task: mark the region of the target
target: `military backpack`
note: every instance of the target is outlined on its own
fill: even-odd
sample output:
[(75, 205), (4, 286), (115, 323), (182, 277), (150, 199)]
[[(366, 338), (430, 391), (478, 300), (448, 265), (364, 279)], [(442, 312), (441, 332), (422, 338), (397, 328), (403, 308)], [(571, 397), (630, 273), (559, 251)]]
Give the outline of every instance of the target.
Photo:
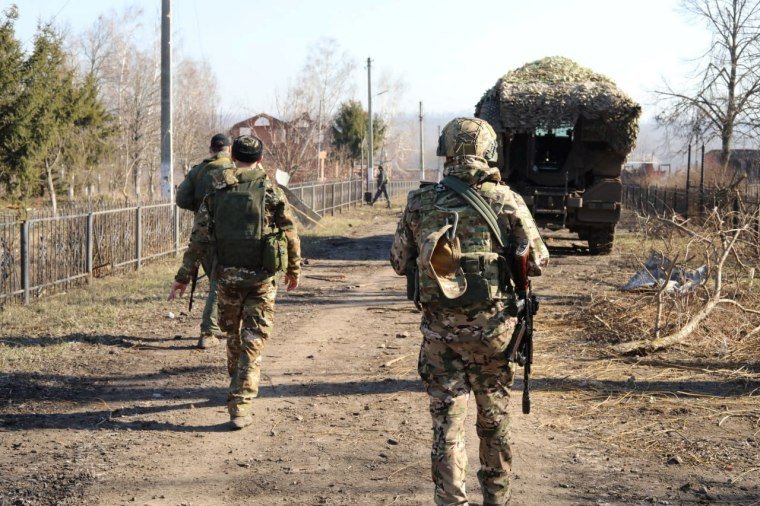
[(213, 195), (213, 223), (212, 227), (218, 265), (241, 267), (253, 270), (263, 268), (273, 274), (280, 271), (284, 271), (287, 265), (287, 245), (284, 233), (273, 225), (267, 226), (266, 204), (267, 192), (272, 190), (271, 183), (263, 170), (249, 170), (238, 174), (235, 182), (217, 190)]
[[(418, 259), (418, 297), (421, 304), (434, 303), (444, 307), (455, 308), (482, 302), (506, 301), (510, 303), (515, 300), (514, 291), (508, 265), (504, 253), (509, 244), (502, 244), (507, 234), (500, 230), (499, 237), (495, 236), (494, 229), (498, 230), (498, 225), (485, 219), (495, 220), (495, 212), (480, 209), (459, 192), (444, 184), (429, 184), (419, 190), (421, 199), (420, 216), (421, 243)], [(490, 207), (481, 197), (477, 196), (480, 202)]]

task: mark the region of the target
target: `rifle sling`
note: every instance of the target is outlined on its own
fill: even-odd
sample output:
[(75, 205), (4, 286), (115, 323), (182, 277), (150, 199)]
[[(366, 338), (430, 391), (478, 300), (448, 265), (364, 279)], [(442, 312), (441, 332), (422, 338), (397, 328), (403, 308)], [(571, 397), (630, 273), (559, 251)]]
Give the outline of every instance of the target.
[(508, 242), (503, 232), (498, 224), (498, 218), (492, 207), (485, 200), (482, 196), (469, 185), (457, 178), (451, 176), (447, 176), (440, 181), (441, 184), (455, 192), (459, 195), (483, 217), (499, 245), (503, 250)]

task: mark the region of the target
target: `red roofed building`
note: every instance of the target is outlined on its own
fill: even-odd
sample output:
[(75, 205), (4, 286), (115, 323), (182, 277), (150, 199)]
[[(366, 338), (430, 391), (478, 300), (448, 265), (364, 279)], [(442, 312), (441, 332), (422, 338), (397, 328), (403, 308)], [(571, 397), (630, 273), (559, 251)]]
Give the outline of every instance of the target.
[(292, 173), (292, 182), (316, 180), (318, 172), (317, 151), (317, 143), (318, 130), (312, 120), (305, 114), (290, 122), (284, 121), (263, 112), (233, 125), (229, 131), (233, 138), (242, 135), (254, 135), (263, 141), (265, 148), (265, 155), (264, 166), (273, 170), (278, 169)]

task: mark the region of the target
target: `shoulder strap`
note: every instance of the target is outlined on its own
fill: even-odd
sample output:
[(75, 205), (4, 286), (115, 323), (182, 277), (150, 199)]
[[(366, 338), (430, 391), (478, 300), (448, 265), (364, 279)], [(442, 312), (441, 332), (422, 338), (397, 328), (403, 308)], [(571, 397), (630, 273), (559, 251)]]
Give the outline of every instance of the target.
[(485, 199), (470, 186), (459, 179), (451, 176), (447, 176), (440, 181), (440, 183), (458, 194), (483, 217), (494, 235), (500, 247), (504, 248), (508, 242), (498, 223), (498, 218), (492, 207), (485, 201)]

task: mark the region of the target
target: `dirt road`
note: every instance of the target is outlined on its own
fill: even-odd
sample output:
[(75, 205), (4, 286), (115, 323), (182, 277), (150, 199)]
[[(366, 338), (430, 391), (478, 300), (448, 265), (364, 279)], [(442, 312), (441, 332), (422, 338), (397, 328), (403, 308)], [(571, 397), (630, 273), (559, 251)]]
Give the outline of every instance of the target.
[[(0, 355), (0, 504), (137, 504), (160, 505), (257, 504), (431, 504), (432, 488), (428, 473), (430, 433), (426, 399), (416, 372), (419, 315), (405, 298), (404, 280), (394, 275), (386, 260), (397, 214), (381, 210), (372, 227), (354, 227), (346, 234), (317, 238), (307, 245), (308, 260), (301, 289), (278, 298), (275, 333), (265, 351), (262, 383), (253, 426), (235, 433), (227, 430), (225, 354), (222, 346), (207, 350), (194, 349), (200, 307), (190, 317), (182, 314), (184, 302), (163, 303), (174, 265), (149, 267), (147, 285), (129, 294), (101, 296), (71, 293), (66, 304), (81, 305), (82, 318), (63, 319), (64, 310), (52, 315), (44, 302), (13, 317), (40, 322), (32, 329), (29, 322), (4, 320)], [(592, 257), (574, 254), (571, 241), (555, 236), (552, 268), (535, 286), (543, 297), (535, 371), (534, 413), (526, 417), (520, 413), (520, 381), (515, 385), (513, 405), (514, 504), (674, 504), (712, 502), (757, 504), (760, 500), (757, 429), (752, 418), (737, 416), (718, 424), (691, 400), (685, 405), (658, 407), (663, 385), (649, 385), (662, 371), (646, 363), (625, 364), (588, 349), (579, 326), (569, 316), (589, 288), (611, 291), (626, 276), (619, 257)], [(470, 468), (469, 493), (474, 504), (481, 499), (476, 481), (477, 444), (473, 415), (468, 441)], [(727, 401), (758, 388), (754, 378), (740, 385), (726, 380), (715, 386)], [(671, 454), (650, 443), (665, 438), (683, 451)], [(692, 392), (695, 388), (686, 377), (672, 392)], [(111, 304), (125, 309), (97, 320)], [(708, 451), (724, 457), (707, 459)]]

